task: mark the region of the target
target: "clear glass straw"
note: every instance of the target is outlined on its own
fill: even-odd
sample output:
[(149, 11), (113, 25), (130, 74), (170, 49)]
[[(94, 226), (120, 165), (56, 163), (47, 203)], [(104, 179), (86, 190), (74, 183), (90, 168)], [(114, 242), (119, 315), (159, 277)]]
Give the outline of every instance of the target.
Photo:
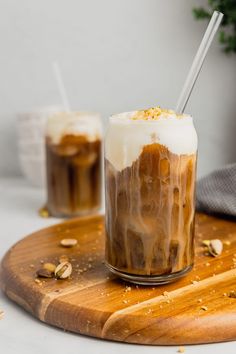
[(223, 17), (222, 12), (214, 11), (208, 26), (205, 33), (198, 50), (191, 67), (180, 95), (178, 101), (176, 108), (176, 112), (183, 113), (190, 97), (192, 91), (201, 69), (209, 48), (219, 27)]
[(58, 62), (54, 61), (52, 64), (53, 71), (58, 87), (58, 88), (64, 108), (66, 112), (70, 112), (71, 111), (69, 102), (68, 97), (66, 92), (64, 83), (62, 77), (59, 65), (58, 66)]

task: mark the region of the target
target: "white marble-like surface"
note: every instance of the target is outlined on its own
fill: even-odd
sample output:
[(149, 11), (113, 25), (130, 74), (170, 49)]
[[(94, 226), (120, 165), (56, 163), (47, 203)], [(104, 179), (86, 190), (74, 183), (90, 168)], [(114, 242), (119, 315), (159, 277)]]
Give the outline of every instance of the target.
[[(97, 354), (123, 354), (157, 353), (161, 354), (170, 353), (177, 353), (178, 347), (174, 346), (170, 347), (133, 345), (111, 342), (68, 333), (40, 322), (9, 300), (0, 291), (0, 308), (5, 311), (5, 316), (0, 322), (0, 354), (76, 354), (80, 353)], [(0, 179), (0, 240), (0, 259), (10, 246), (24, 236), (43, 227), (50, 225), (58, 221), (55, 219), (42, 219), (37, 215), (37, 211), (44, 201), (44, 196), (42, 191), (36, 189), (28, 186), (22, 179)], [(185, 346), (186, 354), (220, 354), (224, 353), (231, 354), (236, 354), (236, 342), (218, 344), (189, 346)]]

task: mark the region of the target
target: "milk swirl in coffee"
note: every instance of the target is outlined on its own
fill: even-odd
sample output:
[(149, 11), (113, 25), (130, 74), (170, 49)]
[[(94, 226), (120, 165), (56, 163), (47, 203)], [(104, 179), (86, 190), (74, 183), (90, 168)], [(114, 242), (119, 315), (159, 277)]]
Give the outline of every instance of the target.
[(49, 118), (46, 128), (46, 146), (47, 168), (47, 183), (48, 197), (47, 206), (51, 214), (55, 216), (71, 216), (85, 214), (100, 208), (101, 196), (101, 123), (99, 117), (94, 114), (78, 112), (64, 112), (55, 114)]
[(197, 138), (192, 119), (189, 115), (178, 115), (174, 112), (157, 107), (148, 110), (132, 112), (115, 115), (111, 117), (105, 143), (106, 212), (106, 261), (109, 268), (115, 273), (128, 280), (144, 284), (153, 283), (168, 282), (181, 276), (192, 268), (194, 256), (194, 208)]

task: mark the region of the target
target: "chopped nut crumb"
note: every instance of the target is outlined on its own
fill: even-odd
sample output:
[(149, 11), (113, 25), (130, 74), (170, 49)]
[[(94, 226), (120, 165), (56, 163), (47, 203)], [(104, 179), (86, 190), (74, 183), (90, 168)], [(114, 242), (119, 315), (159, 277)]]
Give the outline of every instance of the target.
[(126, 286), (125, 291), (126, 292), (128, 292), (132, 290), (132, 288), (130, 286)]
[(41, 217), (44, 218), (48, 218), (50, 215), (48, 210), (46, 206), (45, 206), (41, 208), (40, 208), (38, 212)]
[(33, 279), (35, 280), (33, 281), (39, 285), (42, 285), (42, 283), (39, 279), (35, 278), (37, 279)]
[(171, 115), (174, 115), (179, 119), (183, 118), (184, 115), (175, 113), (173, 110), (163, 109), (158, 106), (156, 107), (150, 108), (149, 109), (136, 111), (132, 117), (131, 115), (131, 119), (134, 120), (159, 120), (161, 115), (161, 117), (163, 117), (167, 118)]
[(208, 307), (206, 306), (201, 306), (201, 310), (207, 311), (208, 309)]
[(198, 284), (198, 281), (196, 280), (192, 280), (191, 282), (193, 285)]
[(4, 315), (4, 311), (2, 310), (0, 310), (0, 320), (3, 319)]
[(202, 298), (198, 299), (198, 303), (202, 303), (202, 299), (200, 299)]
[(169, 292), (165, 291), (163, 292), (163, 296), (165, 296), (169, 297)]
[(231, 245), (231, 242), (227, 240), (228, 241), (224, 241), (223, 243), (228, 246)]
[(178, 350), (178, 353), (184, 353), (185, 351), (185, 347), (181, 346), (180, 346)]
[(61, 255), (59, 258), (59, 263), (68, 262), (69, 262), (69, 257), (65, 255)]

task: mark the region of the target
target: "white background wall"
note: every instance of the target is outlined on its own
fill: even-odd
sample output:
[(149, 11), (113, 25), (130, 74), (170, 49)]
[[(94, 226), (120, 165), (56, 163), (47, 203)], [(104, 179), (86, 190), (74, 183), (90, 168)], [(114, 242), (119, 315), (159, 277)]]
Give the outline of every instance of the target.
[[(60, 103), (56, 85), (51, 70), (51, 61), (57, 59), (60, 63), (71, 104), (74, 109), (92, 110), (101, 112), (105, 121), (110, 113), (158, 105), (174, 107), (186, 74), (207, 25), (207, 22), (195, 22), (190, 11), (194, 5), (205, 4), (206, 0), (80, 0), (0, 0), (0, 175), (10, 175), (19, 174), (15, 129), (16, 113), (47, 105)], [(229, 57), (222, 53), (216, 40), (215, 40), (186, 111), (193, 114), (200, 140), (199, 157), (199, 174), (202, 175), (225, 163), (236, 161), (236, 55)]]

